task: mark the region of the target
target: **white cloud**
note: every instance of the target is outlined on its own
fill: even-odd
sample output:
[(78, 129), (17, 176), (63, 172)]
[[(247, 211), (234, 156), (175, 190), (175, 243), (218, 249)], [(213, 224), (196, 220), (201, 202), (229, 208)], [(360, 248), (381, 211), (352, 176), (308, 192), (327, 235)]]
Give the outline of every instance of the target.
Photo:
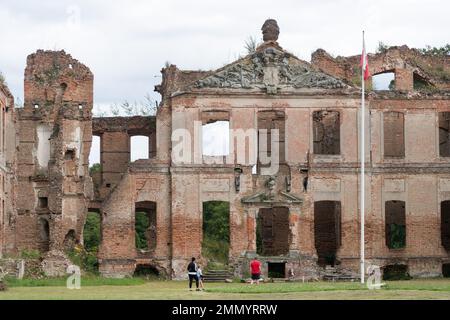
[(94, 72), (94, 103), (105, 105), (115, 102), (141, 100), (147, 92), (159, 101), (159, 95), (153, 92), (153, 87), (161, 81), (160, 70), (167, 60), (183, 69), (216, 69), (232, 61), (244, 52), (244, 41), (251, 35), (261, 38), (260, 26), (268, 17), (277, 19), (281, 31), (279, 42), (281, 46), (305, 60), (310, 60), (310, 54), (319, 47), (335, 55), (353, 55), (361, 52), (361, 30), (366, 30), (366, 46), (369, 52), (375, 51), (379, 41), (392, 45), (406, 44), (411, 47), (442, 46), (448, 42), (448, 17), (450, 2), (442, 0), (409, 0), (401, 1), (379, 0), (362, 1), (350, 0), (299, 1), (295, 0), (279, 1), (268, 0), (248, 1), (229, 0), (225, 2), (203, 0), (193, 1), (178, 0), (92, 1), (43, 0), (39, 1), (3, 0), (0, 4), (0, 42), (0, 69), (5, 76), (14, 96), (23, 97), (23, 73), (27, 55), (39, 49), (64, 49), (89, 67)]
[(0, 4), (0, 20), (4, 27), (0, 29), (2, 48), (0, 52), (0, 66), (15, 96), (23, 96), (23, 72), (27, 55), (39, 48), (50, 49), (64, 49), (92, 69), (95, 76), (95, 103), (141, 99), (147, 92), (158, 98), (152, 87), (161, 81), (159, 72), (166, 60), (186, 69), (214, 69), (234, 60), (239, 54), (244, 52), (243, 45), (249, 35), (260, 37), (260, 28), (264, 20), (269, 17), (277, 19), (281, 30), (279, 42), (284, 48), (309, 61), (311, 52), (320, 47), (336, 55), (346, 55), (359, 54), (361, 47), (361, 30), (366, 29), (366, 43), (369, 51), (375, 51), (379, 40), (391, 45), (407, 44), (412, 47), (429, 45), (444, 45), (448, 40), (447, 14), (450, 8), (449, 2), (436, 0), (426, 1), (352, 1), (348, 0), (332, 1), (237, 1), (218, 2), (214, 1), (105, 1), (57, 1), (43, 0), (38, 2), (6, 0)]

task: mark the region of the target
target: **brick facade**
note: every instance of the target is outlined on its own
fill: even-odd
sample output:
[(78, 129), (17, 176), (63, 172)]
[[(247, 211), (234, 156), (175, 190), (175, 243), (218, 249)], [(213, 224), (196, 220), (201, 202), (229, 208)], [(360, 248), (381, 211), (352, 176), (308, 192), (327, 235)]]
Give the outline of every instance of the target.
[[(248, 275), (248, 262), (257, 252), (258, 223), (262, 223), (274, 246), (262, 256), (264, 275), (268, 273), (268, 263), (285, 263), (286, 274), (295, 279), (319, 277), (324, 262), (358, 275), (359, 261), (359, 127), (360, 90), (357, 81), (359, 56), (333, 58), (322, 49), (313, 53), (311, 63), (300, 60), (283, 49), (272, 37), (259, 46), (255, 52), (218, 70), (205, 72), (183, 71), (172, 65), (162, 69), (162, 83), (155, 88), (163, 97), (155, 117), (91, 118), (93, 77), (89, 69), (63, 52), (39, 51), (29, 57), (25, 75), (25, 108), (16, 111), (17, 148), (16, 194), (13, 217), (14, 225), (3, 229), (3, 252), (19, 251), (23, 248), (62, 250), (69, 230), (74, 230), (76, 241), (82, 241), (82, 229), (87, 209), (99, 211), (102, 219), (102, 240), (99, 252), (100, 271), (104, 276), (117, 277), (132, 275), (138, 264), (151, 265), (161, 273), (173, 279), (186, 278), (186, 264), (193, 255), (206, 263), (202, 253), (202, 208), (205, 201), (228, 201), (230, 210), (230, 234), (229, 263), (238, 277)], [(447, 130), (440, 128), (438, 112), (450, 112), (449, 82), (429, 71), (434, 68), (449, 72), (449, 58), (430, 57), (403, 46), (390, 48), (385, 52), (368, 56), (372, 75), (389, 71), (395, 72), (395, 88), (390, 91), (368, 91), (366, 99), (366, 144), (370, 151), (366, 155), (366, 262), (380, 265), (405, 264), (413, 277), (442, 275), (442, 264), (450, 262), (450, 253), (441, 245), (441, 202), (450, 200), (450, 159), (439, 152)], [(202, 125), (216, 121), (228, 121), (231, 132), (230, 154), (221, 156), (207, 156), (202, 153)], [(398, 250), (386, 246), (385, 202), (394, 200), (405, 202), (406, 246)], [(153, 233), (156, 243), (146, 251), (135, 248), (135, 211), (143, 203), (150, 205), (156, 217)], [(259, 129), (276, 129), (267, 138), (278, 143), (280, 166), (274, 172), (265, 171), (271, 166), (260, 164), (263, 156), (277, 153), (273, 146), (257, 145), (262, 138)], [(143, 135), (149, 137), (149, 158), (130, 162), (130, 136)], [(101, 172), (88, 177), (88, 158), (92, 134), (101, 138)], [(39, 219), (47, 219), (49, 231), (48, 245), (42, 239), (43, 228)], [(262, 214), (275, 212), (288, 213), (284, 216), (261, 220)], [(430, 90), (416, 90), (414, 83), (419, 78)], [(384, 115), (389, 112), (400, 113), (402, 121), (395, 121)], [(50, 139), (49, 150), (39, 145), (44, 138)], [(403, 143), (402, 153), (397, 150), (399, 142)]]

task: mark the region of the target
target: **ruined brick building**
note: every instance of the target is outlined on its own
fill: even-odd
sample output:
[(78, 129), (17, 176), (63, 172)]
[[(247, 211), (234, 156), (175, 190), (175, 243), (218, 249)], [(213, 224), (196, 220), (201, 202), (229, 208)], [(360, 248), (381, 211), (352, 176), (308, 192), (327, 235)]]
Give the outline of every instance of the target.
[[(193, 256), (202, 257), (202, 207), (206, 201), (224, 201), (229, 203), (230, 237), (229, 264), (237, 276), (245, 276), (248, 271), (248, 262), (258, 251), (265, 275), (272, 269), (296, 279), (317, 277), (326, 264), (357, 274), (359, 266), (359, 206), (358, 202), (360, 77), (359, 56), (333, 58), (323, 50), (314, 51), (311, 63), (300, 60), (278, 45), (278, 26), (274, 20), (267, 20), (262, 29), (264, 42), (252, 53), (215, 71), (184, 71), (171, 64), (162, 70), (162, 83), (155, 88), (162, 97), (156, 116), (112, 117), (92, 118), (93, 76), (88, 68), (62, 51), (38, 51), (28, 57), (25, 72), (25, 99), (23, 108), (13, 108), (12, 98), (5, 86), (1, 86), (2, 132), (2, 148), (1, 169), (2, 193), (0, 249), (4, 253), (18, 252), (25, 248), (34, 248), (53, 256), (83, 239), (82, 234), (87, 210), (98, 212), (101, 218), (100, 272), (106, 276), (132, 275), (137, 265), (150, 265), (172, 279), (184, 278), (186, 263)], [(366, 162), (366, 260), (384, 267), (402, 265), (413, 276), (440, 276), (450, 263), (450, 56), (433, 56), (402, 46), (369, 55), (371, 75), (394, 72), (393, 90), (367, 92)], [(226, 123), (230, 130), (228, 152), (222, 155), (205, 154), (202, 149), (203, 128), (216, 122)], [(149, 216), (148, 250), (136, 250), (134, 216), (138, 210)], [(130, 162), (130, 136), (148, 136), (149, 158)], [(93, 135), (101, 138), (101, 172), (89, 176), (88, 159)], [(270, 170), (274, 162), (267, 162), (276, 154), (279, 159), (277, 170)]]

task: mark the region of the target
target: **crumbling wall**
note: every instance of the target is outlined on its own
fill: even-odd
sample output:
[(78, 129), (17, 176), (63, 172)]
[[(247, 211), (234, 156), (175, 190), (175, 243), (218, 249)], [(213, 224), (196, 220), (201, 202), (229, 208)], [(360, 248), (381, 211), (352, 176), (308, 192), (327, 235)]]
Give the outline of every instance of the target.
[(15, 177), (14, 178), (15, 166), (15, 139), (14, 116), (14, 99), (8, 88), (4, 82), (0, 80), (0, 259), (10, 248), (10, 226), (13, 222), (14, 210), (14, 188), (13, 188)]
[(149, 137), (149, 158), (152, 159), (156, 157), (156, 121), (155, 117), (149, 116), (135, 116), (133, 117), (102, 117), (93, 119), (93, 134), (100, 137), (101, 141), (100, 152), (101, 169), (96, 186), (96, 196), (97, 200), (102, 200), (109, 194), (120, 181), (123, 175), (127, 170), (130, 163), (130, 137), (134, 135), (141, 135)]
[[(370, 75), (374, 75), (389, 72), (395, 72), (395, 90), (411, 91), (416, 89), (419, 90), (424, 90), (423, 84), (431, 90), (435, 89), (448, 90), (450, 87), (449, 81), (450, 77), (450, 57), (447, 55), (439, 56), (424, 54), (416, 49), (411, 49), (404, 45), (390, 47), (383, 51), (373, 54), (368, 55)], [(336, 76), (347, 81), (347, 82), (357, 86), (361, 86), (360, 55), (345, 57), (339, 56), (335, 58), (330, 55), (323, 49), (318, 49), (312, 54), (311, 59), (312, 64), (328, 74)], [(414, 82), (420, 79), (422, 86), (415, 86)], [(370, 88), (371, 80), (366, 81)]]
[(69, 235), (74, 238), (72, 244), (80, 241), (88, 203), (91, 197), (92, 183), (88, 173), (88, 160), (92, 134), (93, 76), (88, 68), (63, 51), (39, 51), (28, 56), (24, 84), (24, 108), (16, 109), (18, 138), (16, 200), (17, 214), (14, 218), (15, 241), (13, 250), (18, 251), (25, 249), (38, 249), (42, 251), (62, 251)]

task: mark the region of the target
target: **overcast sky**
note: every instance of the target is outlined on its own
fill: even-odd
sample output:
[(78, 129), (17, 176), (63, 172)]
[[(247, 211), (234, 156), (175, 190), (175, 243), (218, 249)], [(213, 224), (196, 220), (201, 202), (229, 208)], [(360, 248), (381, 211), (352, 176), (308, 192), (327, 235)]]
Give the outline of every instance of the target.
[(23, 100), (23, 75), (27, 55), (39, 49), (63, 49), (90, 68), (94, 74), (94, 102), (104, 108), (114, 102), (142, 100), (147, 93), (151, 94), (153, 99), (160, 100), (159, 95), (153, 92), (153, 86), (161, 81), (160, 70), (167, 60), (182, 69), (216, 69), (232, 61), (245, 52), (244, 47), (245, 40), (250, 36), (262, 39), (260, 28), (266, 18), (277, 19), (280, 29), (279, 45), (309, 62), (311, 53), (319, 47), (334, 55), (350, 55), (359, 54), (361, 50), (361, 30), (366, 30), (366, 47), (369, 52), (374, 52), (380, 40), (390, 46), (406, 44), (411, 47), (441, 46), (449, 42), (450, 27), (449, 23), (450, 1), (427, 0), (395, 1), (390, 0), (362, 1), (338, 0), (310, 1), (289, 0), (285, 1), (265, 0), (251, 1), (171, 0), (161, 1), (140, 0), (130, 1), (56, 1), (42, 0), (38, 1), (2, 0), (0, 4), (0, 68), (14, 96)]

